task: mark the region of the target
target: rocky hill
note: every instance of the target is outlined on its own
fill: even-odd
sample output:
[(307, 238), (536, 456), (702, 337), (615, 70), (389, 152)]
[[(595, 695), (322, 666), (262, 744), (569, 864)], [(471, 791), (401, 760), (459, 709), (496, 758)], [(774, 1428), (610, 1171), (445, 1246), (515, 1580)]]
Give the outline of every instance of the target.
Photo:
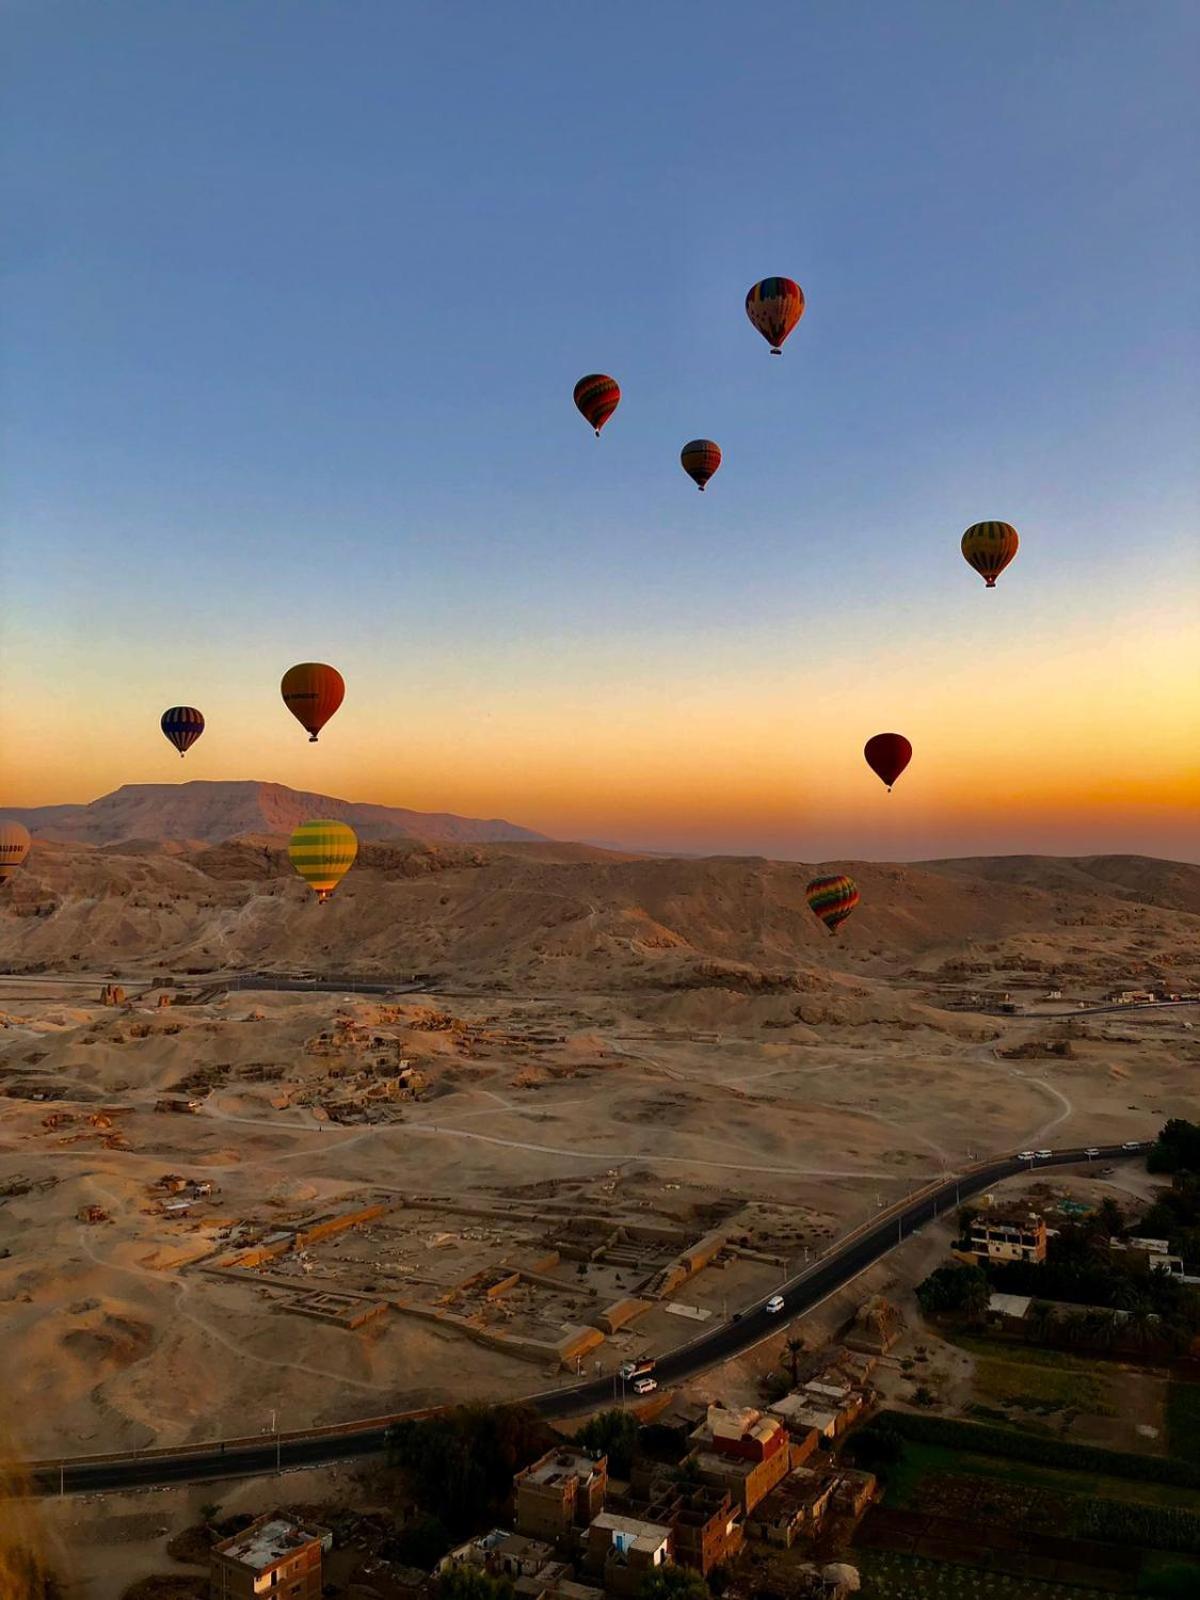
[(180, 841), (195, 844), (210, 844), (249, 834), (289, 835), (299, 823), (314, 817), (334, 817), (352, 825), (361, 839), (418, 839), (432, 842), (457, 843), (542, 839), (542, 835), (500, 819), (483, 820), (354, 802), (259, 781), (195, 781), (172, 785), (129, 784), (86, 805), (60, 805), (23, 809), (5, 808), (3, 814), (23, 822), (35, 837), (62, 842), (115, 845), (131, 842)]

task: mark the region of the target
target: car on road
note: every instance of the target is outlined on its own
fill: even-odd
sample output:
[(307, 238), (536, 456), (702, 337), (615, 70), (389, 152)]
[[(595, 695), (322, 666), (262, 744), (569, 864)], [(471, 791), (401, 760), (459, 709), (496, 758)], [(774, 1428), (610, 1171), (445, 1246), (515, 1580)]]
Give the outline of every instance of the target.
[(1036, 1158), (1040, 1160), (1044, 1160), (1052, 1158), (1054, 1152), (1050, 1149), (1039, 1149), (1036, 1153)]
[(1100, 1155), (1100, 1151), (1099, 1147), (1087, 1147), (1084, 1152), (1089, 1159)]
[(1033, 1161), (1035, 1158), (1035, 1152), (1031, 1150), (1027, 1150), (1019, 1153), (1018, 1159), (1025, 1161)]
[(637, 1395), (646, 1395), (657, 1390), (657, 1381), (652, 1377), (644, 1376), (637, 1379), (633, 1385), (633, 1392)]
[(1122, 1149), (1128, 1151), (1136, 1151), (1142, 1149), (1142, 1142), (1134, 1140), (1123, 1142)]
[(622, 1363), (618, 1369), (618, 1374), (622, 1380), (628, 1382), (651, 1374), (654, 1369), (655, 1363), (653, 1358), (644, 1358), (639, 1360), (628, 1360)]
[(781, 1294), (774, 1294), (766, 1301), (764, 1309), (769, 1315), (776, 1315), (780, 1313), (784, 1310), (784, 1300)]

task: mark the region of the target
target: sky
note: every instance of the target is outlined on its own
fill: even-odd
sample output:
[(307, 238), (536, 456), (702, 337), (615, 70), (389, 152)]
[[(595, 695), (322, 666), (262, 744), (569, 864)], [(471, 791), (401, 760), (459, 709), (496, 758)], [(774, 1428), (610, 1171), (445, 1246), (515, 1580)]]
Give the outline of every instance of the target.
[[(1200, 860), (1200, 212), (1195, 203), (1200, 162), (1200, 10), (1185, 1), (791, 4), (763, 20), (727, 4), (399, 3), (395, 0), (9, 1), (1, 6), (4, 357), (0, 374), (0, 800), (12, 806), (89, 800), (124, 783), (257, 778), (345, 798), (508, 819), (553, 835), (645, 848), (766, 854), (803, 860), (1129, 851)], [(338, 665), (348, 697), (315, 746), (279, 700), (281, 672), (304, 659)], [(809, 308), (778, 360), (744, 317), (746, 289), (769, 273), (799, 280)], [(1022, 548), (991, 592), (960, 558), (961, 531), (982, 518), (1011, 521)], [(594, 370), (617, 376), (624, 399), (598, 442), (571, 404), (575, 379)], [(865, 739), (894, 729), (913, 742), (914, 760), (890, 797), (862, 761)], [(198, 705), (209, 727), (182, 765), (157, 728), (164, 707)], [(679, 446), (698, 435), (719, 441), (725, 463), (702, 497), (680, 470)]]

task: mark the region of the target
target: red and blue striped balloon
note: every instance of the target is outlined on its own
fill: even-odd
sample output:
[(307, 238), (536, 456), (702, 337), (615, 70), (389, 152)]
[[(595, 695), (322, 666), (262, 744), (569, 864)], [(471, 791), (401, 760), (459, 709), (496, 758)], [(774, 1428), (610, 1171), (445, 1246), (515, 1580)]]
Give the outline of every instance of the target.
[(197, 708), (186, 706), (175, 706), (162, 713), (161, 722), (162, 732), (183, 757), (188, 749), (195, 743), (204, 731), (205, 723), (202, 713)]

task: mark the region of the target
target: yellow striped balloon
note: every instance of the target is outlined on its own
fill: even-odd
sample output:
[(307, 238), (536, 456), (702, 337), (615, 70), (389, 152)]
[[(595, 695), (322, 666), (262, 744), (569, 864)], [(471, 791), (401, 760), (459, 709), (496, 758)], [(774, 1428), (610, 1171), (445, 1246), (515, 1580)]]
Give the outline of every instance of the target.
[(14, 820), (2, 819), (0, 823), (0, 885), (6, 884), (24, 862), (29, 852), (31, 844), (30, 834), (24, 826)]
[(317, 894), (320, 902), (325, 901), (338, 885), (355, 860), (358, 852), (358, 839), (352, 828), (338, 820), (321, 819), (304, 822), (292, 834), (287, 850), (291, 863), (299, 874)]

